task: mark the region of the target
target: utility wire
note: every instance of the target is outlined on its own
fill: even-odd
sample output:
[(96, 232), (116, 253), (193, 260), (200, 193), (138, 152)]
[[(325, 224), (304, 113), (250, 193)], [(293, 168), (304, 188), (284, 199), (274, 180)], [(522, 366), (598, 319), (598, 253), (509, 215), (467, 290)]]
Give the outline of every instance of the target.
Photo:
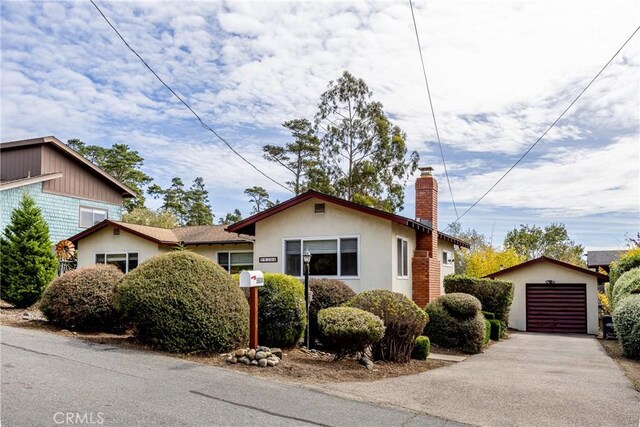
[(198, 113), (162, 79), (138, 53), (135, 49), (132, 48), (99, 7), (93, 0), (89, 0), (108, 24), (118, 36), (128, 49), (138, 57), (138, 58), (155, 77), (172, 93), (197, 119), (202, 127), (212, 133), (230, 149), (235, 154), (246, 163), (262, 175), (274, 183), (288, 191), (292, 192), (291, 189), (275, 180), (257, 167), (242, 155), (224, 138), (202, 120)]
[(431, 112), (440, 152), (447, 182), (456, 217), (458, 217), (458, 210), (454, 198), (450, 182), (446, 163), (438, 128), (428, 81), (425, 64), (424, 62), (420, 40), (415, 17), (412, 0), (409, 1), (413, 22), (419, 53), (424, 78)]
[[(639, 25), (620, 47), (591, 80), (577, 96), (562, 112), (558, 117), (542, 134), (520, 157), (483, 195), (477, 200), (459, 216), (457, 217), (455, 222), (457, 222), (484, 199), (534, 148), (546, 135), (564, 116), (571, 108), (589, 88), (594, 82), (604, 71), (640, 29)], [(444, 231), (445, 231), (451, 227), (449, 225)]]

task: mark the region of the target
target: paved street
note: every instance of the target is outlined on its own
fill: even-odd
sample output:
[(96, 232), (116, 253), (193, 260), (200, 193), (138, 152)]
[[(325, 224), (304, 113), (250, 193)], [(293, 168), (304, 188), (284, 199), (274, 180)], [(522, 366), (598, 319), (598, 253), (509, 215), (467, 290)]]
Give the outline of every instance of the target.
[(387, 426), (447, 426), (456, 424), (408, 410), (375, 405), (327, 395), (297, 385), (286, 385), (219, 368), (187, 362), (173, 358), (94, 344), (41, 332), (2, 326), (1, 333), (2, 426), (39, 426), (80, 424), (142, 426), (278, 425)]
[(323, 390), (339, 395), (396, 405), (463, 422), (485, 426), (638, 426), (640, 418), (640, 395), (617, 366), (605, 353), (596, 339), (585, 336), (570, 336), (524, 333), (515, 333), (507, 340), (494, 345), (483, 353), (447, 368), (439, 369), (412, 376), (367, 383), (348, 383), (323, 385)]

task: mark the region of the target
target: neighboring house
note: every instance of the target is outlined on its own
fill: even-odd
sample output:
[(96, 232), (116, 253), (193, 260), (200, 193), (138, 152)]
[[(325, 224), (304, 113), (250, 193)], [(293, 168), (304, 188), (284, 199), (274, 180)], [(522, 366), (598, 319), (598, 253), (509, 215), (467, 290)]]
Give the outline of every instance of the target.
[(306, 192), (228, 227), (228, 231), (255, 236), (254, 268), (266, 272), (283, 273), (299, 277), (303, 276), (303, 252), (308, 249), (312, 255), (310, 266), (310, 277), (339, 278), (357, 292), (381, 288), (403, 293), (411, 298), (421, 307), (443, 293), (443, 276), (454, 273), (454, 245), (468, 248), (469, 244), (452, 236), (437, 231), (437, 199), (438, 186), (430, 167), (423, 167), (416, 183), (416, 220), (368, 207), (315, 191)]
[(607, 250), (591, 251), (587, 251), (587, 267), (597, 272), (600, 267), (608, 274), (610, 270), (610, 264), (616, 261), (622, 257), (628, 250)]
[(509, 319), (509, 327), (520, 331), (561, 333), (598, 334), (598, 306), (597, 289), (598, 281), (607, 277), (591, 270), (543, 256), (485, 276), (489, 278), (509, 281), (514, 284), (514, 294)]
[(109, 220), (105, 220), (69, 238), (78, 248), (78, 267), (102, 263), (115, 264), (124, 272), (128, 272), (146, 260), (156, 255), (178, 249), (186, 249), (205, 256), (215, 261), (231, 273), (253, 269), (253, 238), (224, 231), (225, 225), (194, 226), (166, 229)]
[(0, 143), (0, 232), (10, 221), (11, 212), (18, 206), (24, 192), (33, 196), (49, 227), (51, 241), (55, 243), (94, 225), (105, 219), (120, 220), (122, 212), (123, 200), (135, 196), (133, 191), (54, 137), (51, 136), (40, 138)]

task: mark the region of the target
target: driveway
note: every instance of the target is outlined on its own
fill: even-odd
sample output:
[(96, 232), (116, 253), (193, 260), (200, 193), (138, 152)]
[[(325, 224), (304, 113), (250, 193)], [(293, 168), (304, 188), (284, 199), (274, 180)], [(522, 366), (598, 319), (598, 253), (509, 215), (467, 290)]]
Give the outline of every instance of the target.
[(486, 426), (565, 426), (638, 426), (640, 418), (640, 396), (617, 366), (605, 353), (596, 339), (584, 336), (567, 336), (527, 333), (514, 333), (509, 339), (494, 345), (484, 352), (455, 365), (412, 376), (367, 383), (345, 383), (322, 386), (323, 391), (342, 396), (395, 405), (465, 423)]

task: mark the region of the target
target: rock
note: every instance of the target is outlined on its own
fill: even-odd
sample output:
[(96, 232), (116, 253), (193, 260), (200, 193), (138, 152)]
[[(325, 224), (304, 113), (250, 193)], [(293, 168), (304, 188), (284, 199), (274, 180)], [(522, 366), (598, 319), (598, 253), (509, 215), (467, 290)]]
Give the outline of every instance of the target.
[(243, 356), (239, 358), (238, 357), (237, 362), (242, 364), (249, 365), (251, 361), (247, 356)]
[(255, 354), (255, 358), (258, 360), (264, 359), (268, 357), (267, 356), (266, 352), (260, 351), (259, 351)]
[(25, 319), (29, 319), (31, 317), (29, 313), (27, 312), (25, 312), (22, 314), (22, 318)]
[(281, 349), (279, 348), (271, 348), (271, 351), (272, 355), (276, 356), (280, 359), (282, 359), (283, 353)]
[(231, 356), (226, 358), (226, 362), (230, 364), (236, 364), (238, 363), (238, 359), (235, 356), (231, 355)]
[(246, 355), (246, 350), (244, 349), (239, 349), (235, 351), (234, 354), (235, 357), (241, 357)]
[(374, 366), (374, 364), (369, 358), (365, 357), (362, 357), (359, 359), (359, 363), (364, 366), (369, 370), (373, 370)]
[(250, 365), (258, 365), (258, 361), (256, 360), (251, 360)]
[(66, 333), (71, 332), (67, 329), (62, 329), (60, 332)]
[(267, 366), (272, 367), (276, 366), (276, 362), (273, 360), (269, 359), (268, 361), (267, 359)]
[(247, 357), (252, 360), (255, 359), (256, 351), (257, 350), (251, 349), (247, 351), (246, 354)]
[(259, 346), (256, 348), (256, 352), (257, 352), (261, 351), (266, 352), (270, 351), (270, 348), (265, 346)]
[(268, 361), (267, 360), (263, 358), (263, 359), (258, 360), (258, 362), (259, 366), (264, 367), (266, 367), (268, 365)]
[(272, 354), (273, 353), (269, 350), (267, 351), (265, 351), (265, 352), (267, 356), (267, 358), (271, 356)]

